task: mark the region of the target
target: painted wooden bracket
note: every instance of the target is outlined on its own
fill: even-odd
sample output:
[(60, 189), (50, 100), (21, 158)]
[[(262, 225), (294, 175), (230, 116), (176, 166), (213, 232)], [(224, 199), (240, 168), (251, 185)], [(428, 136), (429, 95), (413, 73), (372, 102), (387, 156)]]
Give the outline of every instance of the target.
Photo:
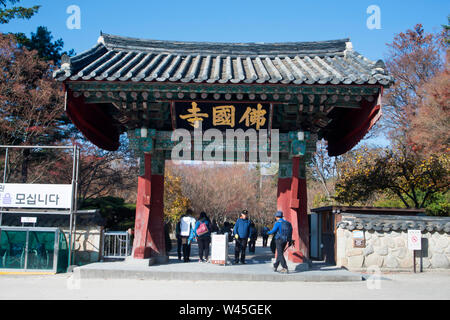
[(143, 204), (146, 206), (150, 206), (151, 198), (152, 197), (148, 195), (144, 195), (143, 198)]

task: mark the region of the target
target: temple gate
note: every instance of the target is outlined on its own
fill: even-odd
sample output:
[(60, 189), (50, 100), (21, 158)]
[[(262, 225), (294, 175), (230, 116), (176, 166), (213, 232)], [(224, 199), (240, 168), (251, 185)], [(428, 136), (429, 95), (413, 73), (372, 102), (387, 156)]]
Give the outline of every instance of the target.
[[(276, 129), (279, 133), (278, 207), (293, 225), (295, 247), (288, 249), (288, 259), (299, 264), (308, 259), (309, 239), (305, 164), (314, 152), (317, 140), (324, 139), (328, 142), (328, 152), (330, 156), (343, 154), (357, 144), (381, 116), (381, 100), (383, 89), (392, 82), (382, 61), (373, 62), (354, 51), (349, 39), (315, 42), (263, 43), (212, 43), (145, 40), (101, 34), (97, 44), (91, 49), (74, 57), (63, 57), (62, 66), (53, 76), (65, 85), (67, 114), (80, 131), (93, 143), (103, 149), (113, 151), (119, 147), (119, 136), (126, 131), (131, 145), (140, 159), (133, 257), (139, 259), (152, 257), (161, 262), (165, 260), (163, 217), (164, 161), (171, 158), (171, 153), (176, 143), (171, 138), (173, 130), (182, 128), (194, 133), (199, 120), (205, 129), (214, 128), (224, 132), (228, 129), (241, 129), (268, 130), (268, 143), (261, 146), (271, 149), (271, 132)], [(206, 145), (196, 146), (193, 141), (191, 151), (194, 160), (197, 151), (203, 151)], [(243, 151), (247, 161), (253, 151), (245, 146)]]

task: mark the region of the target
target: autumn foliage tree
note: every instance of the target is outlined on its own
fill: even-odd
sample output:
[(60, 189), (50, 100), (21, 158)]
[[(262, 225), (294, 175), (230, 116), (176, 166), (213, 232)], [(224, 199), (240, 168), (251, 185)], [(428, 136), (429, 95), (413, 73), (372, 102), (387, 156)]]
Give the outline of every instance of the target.
[[(0, 34), (0, 67), (2, 71), (0, 75), (0, 144), (7, 145), (50, 145), (62, 139), (66, 133), (64, 126), (66, 122), (61, 118), (64, 111), (64, 95), (60, 84), (52, 79), (52, 66), (40, 59), (36, 52), (24, 48), (20, 48), (12, 35), (6, 35)], [(31, 160), (29, 150), (24, 150), (22, 161), (17, 160), (22, 164), (22, 181), (27, 182), (28, 165)]]
[(430, 82), (435, 77), (443, 71), (445, 66), (443, 56), (445, 43), (443, 33), (426, 33), (421, 24), (417, 24), (414, 28), (400, 33), (395, 36), (393, 42), (388, 44), (389, 54), (386, 63), (387, 68), (389, 72), (394, 78), (395, 82), (391, 87), (386, 90), (383, 123), (388, 132), (393, 143), (404, 143), (411, 144), (412, 140), (411, 135), (411, 124), (420, 114), (419, 110), (424, 98), (423, 86)]
[(424, 157), (407, 148), (383, 149), (365, 149), (354, 151), (355, 156), (352, 162), (347, 161), (341, 169), (342, 174), (336, 185), (336, 200), (342, 203), (354, 204), (359, 201), (366, 201), (377, 194), (384, 193), (396, 197), (402, 201), (405, 207), (425, 208), (433, 202), (438, 194), (444, 194), (448, 192), (450, 184), (450, 158), (446, 153), (436, 157), (432, 155)]
[(382, 127), (388, 134), (391, 144), (389, 148), (372, 148), (355, 150), (342, 157), (346, 161), (341, 161), (338, 179), (336, 185), (336, 200), (345, 203), (380, 203), (380, 198), (398, 199), (403, 207), (427, 208), (428, 214), (448, 215), (450, 207), (448, 202), (449, 174), (449, 87), (448, 55), (446, 56), (447, 44), (444, 32), (426, 33), (419, 23), (414, 28), (398, 34), (388, 46), (390, 51), (386, 64), (390, 73), (395, 79), (394, 85), (386, 90), (383, 125)]
[(170, 166), (168, 166), (165, 171), (164, 177), (165, 181), (164, 194), (164, 214), (167, 220), (173, 225), (175, 225), (181, 217), (191, 205), (191, 200), (184, 195), (182, 189), (182, 184), (181, 177), (174, 175)]
[(450, 56), (447, 52), (445, 69), (420, 88), (422, 100), (417, 112), (416, 116), (412, 118), (411, 125), (411, 138), (414, 149), (416, 149), (420, 152), (428, 155), (446, 153), (450, 152), (450, 84)]
[[(212, 165), (207, 163), (199, 164), (175, 164), (168, 161), (166, 168), (176, 179), (181, 185), (181, 189), (175, 193), (189, 199), (193, 210), (198, 215), (201, 211), (205, 211), (211, 219), (215, 219), (220, 225), (225, 221), (235, 221), (242, 210), (247, 209), (252, 220), (259, 225), (272, 223), (273, 215), (276, 210), (276, 176), (262, 176), (259, 170), (254, 165), (244, 164), (218, 164)], [(170, 180), (166, 182), (165, 192), (167, 192), (169, 184), (174, 180)]]

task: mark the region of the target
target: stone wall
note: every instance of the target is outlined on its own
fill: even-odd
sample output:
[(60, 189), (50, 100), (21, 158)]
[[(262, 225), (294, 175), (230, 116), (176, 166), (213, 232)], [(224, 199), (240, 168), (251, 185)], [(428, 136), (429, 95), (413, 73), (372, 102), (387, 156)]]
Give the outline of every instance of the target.
[[(86, 264), (100, 261), (101, 257), (102, 239), (102, 233), (103, 227), (99, 226), (84, 226), (81, 228), (77, 228), (75, 236), (75, 265), (82, 265)], [(69, 230), (64, 230), (67, 241), (69, 238)]]
[[(413, 271), (414, 266), (413, 261), (413, 251), (408, 248), (408, 235), (407, 230), (397, 229), (386, 227), (387, 221), (378, 221), (380, 228), (365, 229), (365, 224), (358, 221), (353, 221), (353, 229), (351, 224), (340, 224), (336, 232), (336, 239), (337, 243), (336, 252), (336, 266), (345, 267), (350, 270), (359, 271), (366, 271), (376, 267), (382, 271)], [(450, 235), (447, 228), (443, 228), (439, 231), (430, 227), (430, 223), (428, 220), (423, 228), (420, 224), (410, 229), (422, 229), (422, 257), (420, 257), (420, 251), (416, 251), (416, 268), (418, 272), (422, 266), (423, 271), (429, 270), (450, 269)], [(358, 229), (364, 232), (365, 244), (364, 248), (354, 248), (352, 231), (355, 230), (356, 225), (358, 225)]]

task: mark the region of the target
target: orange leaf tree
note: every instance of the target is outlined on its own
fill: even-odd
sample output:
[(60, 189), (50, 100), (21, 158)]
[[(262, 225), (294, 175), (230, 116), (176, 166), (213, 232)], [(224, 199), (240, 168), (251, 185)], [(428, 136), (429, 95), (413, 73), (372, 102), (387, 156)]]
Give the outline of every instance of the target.
[(353, 161), (346, 161), (341, 169), (341, 173), (336, 185), (336, 194), (335, 199), (340, 202), (352, 204), (358, 201), (366, 201), (372, 196), (378, 193), (387, 193), (396, 197), (402, 201), (405, 207), (424, 208), (433, 202), (435, 195), (448, 193), (450, 183), (449, 168), (450, 160), (448, 154), (422, 156), (406, 148), (395, 148), (393, 149), (365, 149), (354, 151), (355, 156)]

